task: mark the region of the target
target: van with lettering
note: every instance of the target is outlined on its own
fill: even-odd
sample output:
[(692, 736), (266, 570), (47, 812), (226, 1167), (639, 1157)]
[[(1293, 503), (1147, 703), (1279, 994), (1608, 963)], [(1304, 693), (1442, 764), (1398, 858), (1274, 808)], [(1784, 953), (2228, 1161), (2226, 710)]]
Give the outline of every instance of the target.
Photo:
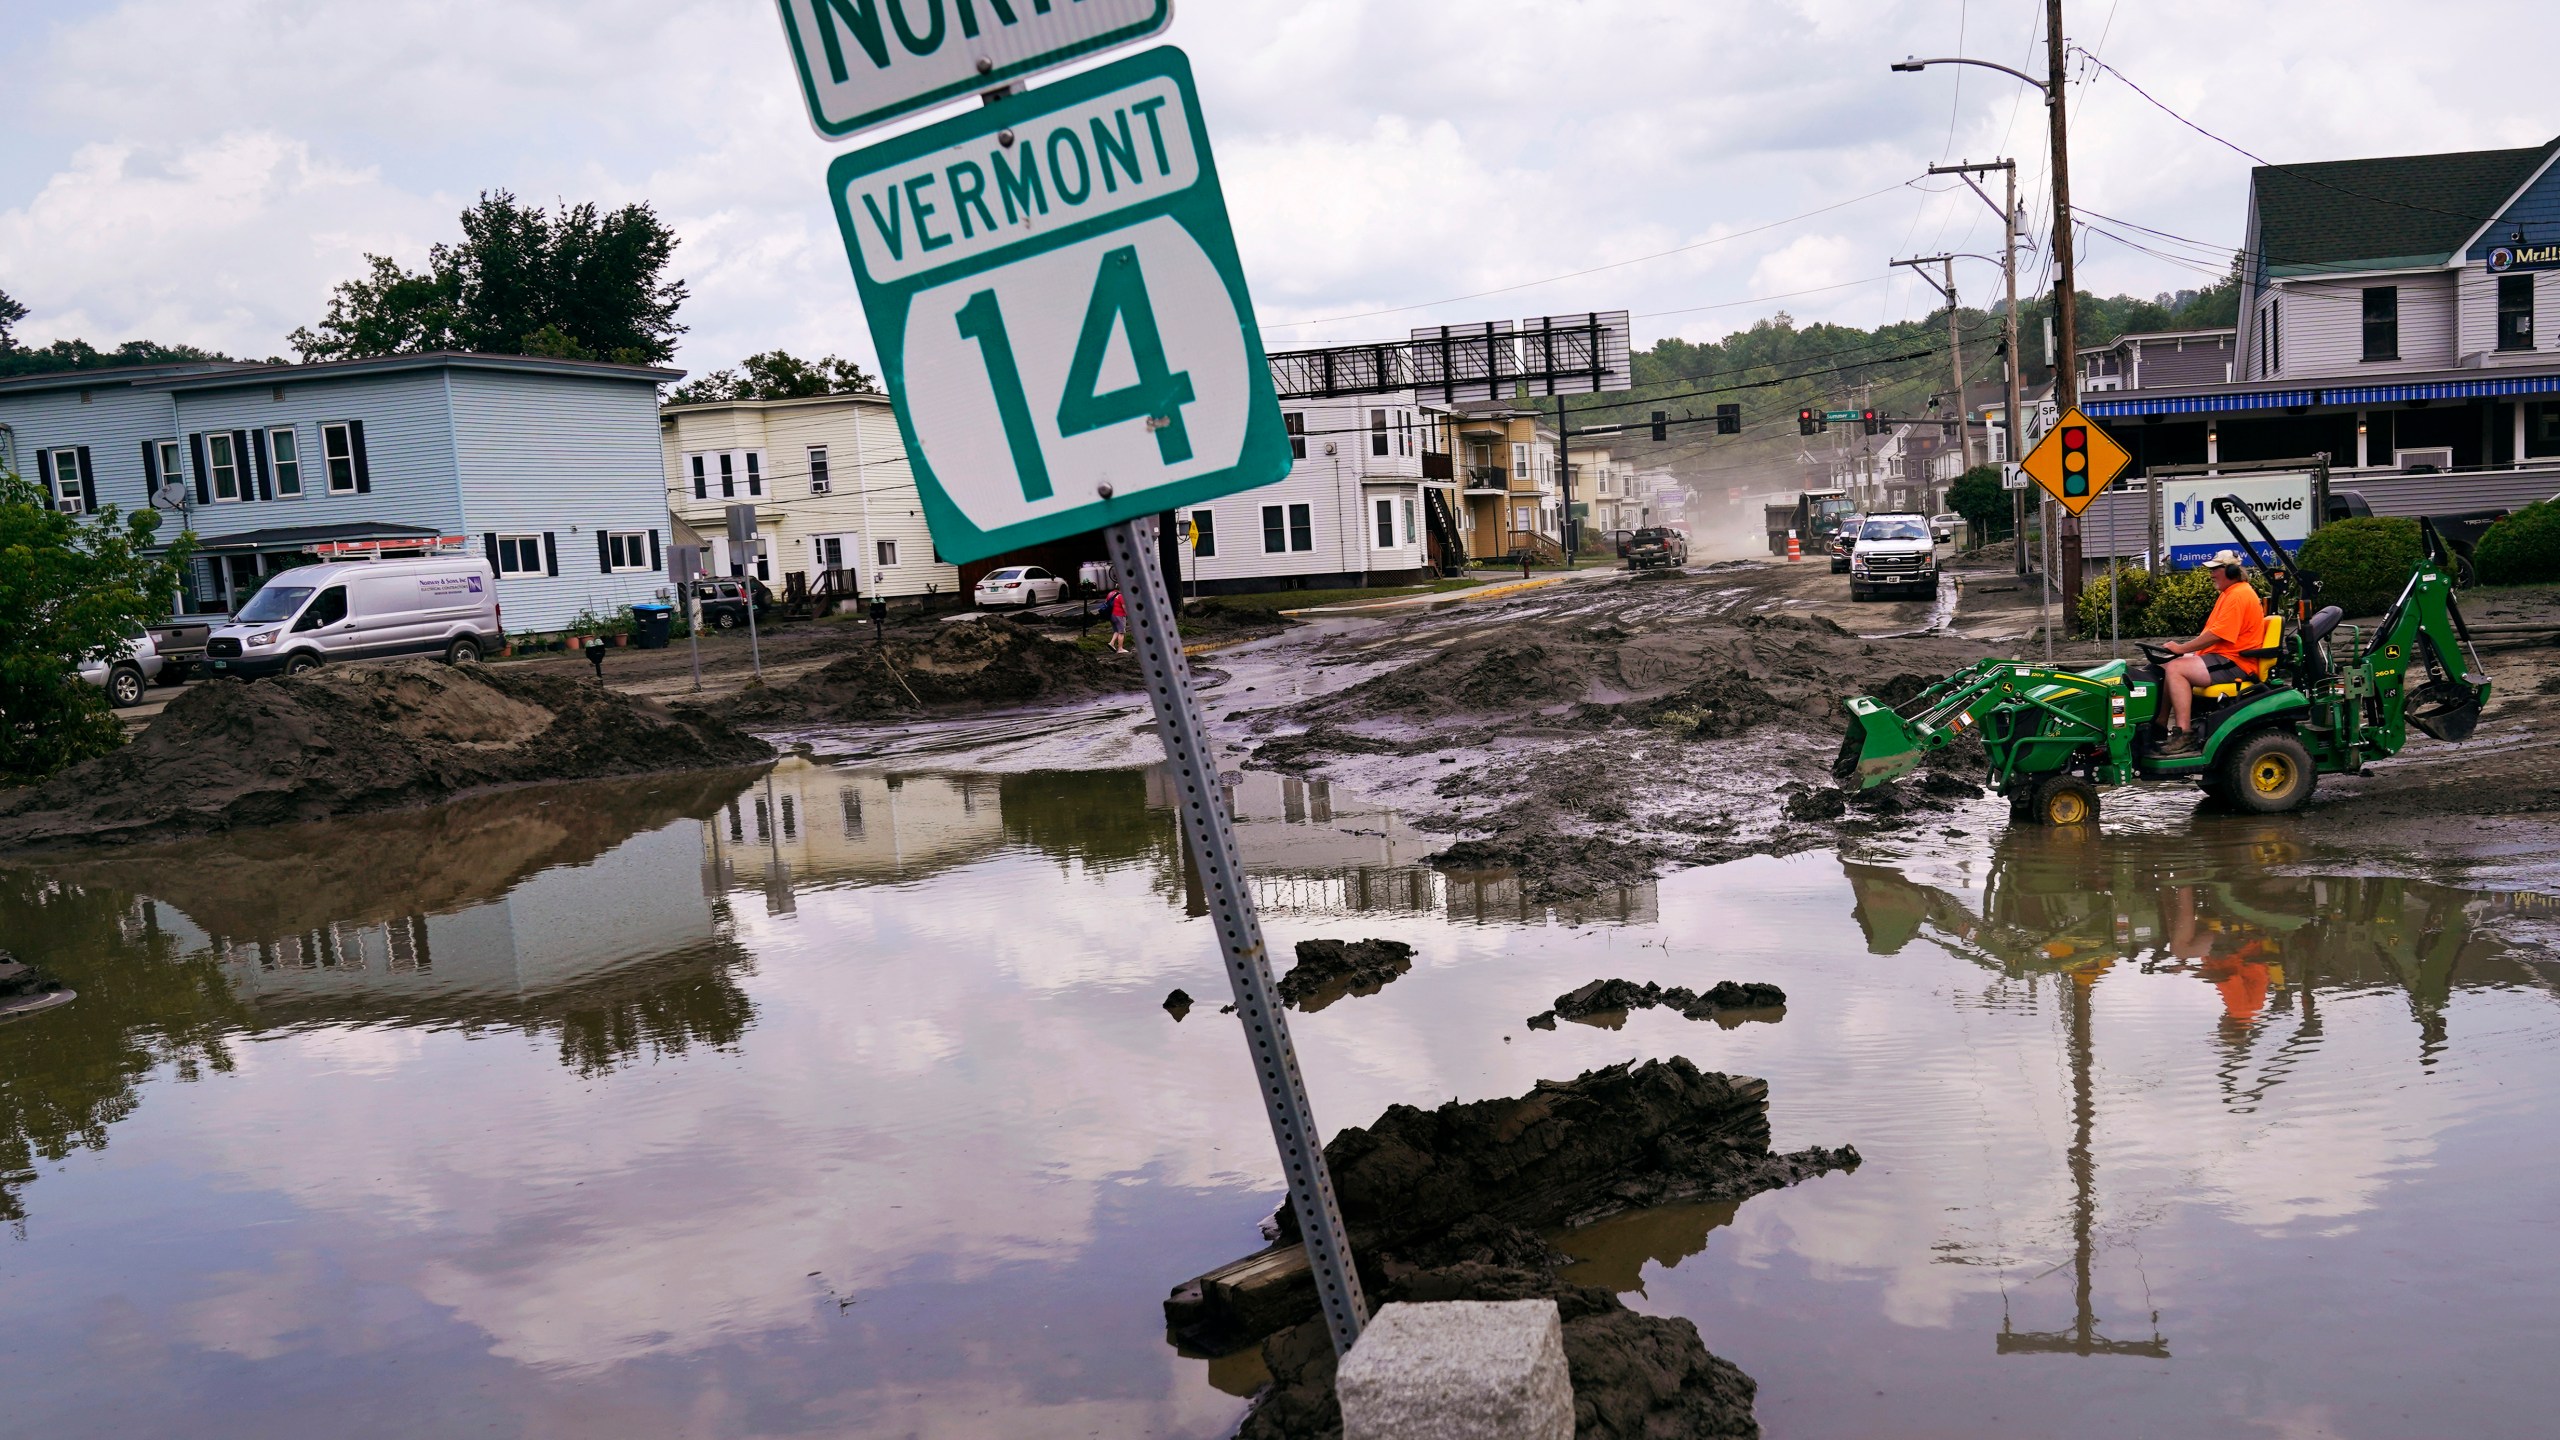
[(208, 674), (253, 677), (302, 672), (324, 663), (435, 654), (452, 663), (474, 662), (501, 645), (503, 634), (494, 576), (485, 558), (450, 556), (310, 564), (275, 574), (206, 640), (204, 666)]

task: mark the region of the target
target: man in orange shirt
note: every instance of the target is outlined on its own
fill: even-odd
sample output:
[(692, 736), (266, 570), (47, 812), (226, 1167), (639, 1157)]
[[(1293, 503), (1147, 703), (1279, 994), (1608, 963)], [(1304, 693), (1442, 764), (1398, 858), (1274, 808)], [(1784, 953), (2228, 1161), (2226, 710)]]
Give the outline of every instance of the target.
[(2164, 758), (2199, 754), (2202, 744), (2190, 727), (2195, 688), (2263, 677), (2263, 663), (2241, 659), (2242, 652), (2263, 646), (2265, 606), (2253, 587), (2246, 583), (2242, 557), (2226, 548), (2206, 562), (2219, 595), (2201, 635), (2166, 647), (2178, 656), (2161, 667), (2171, 703), (2173, 726), (2156, 754)]

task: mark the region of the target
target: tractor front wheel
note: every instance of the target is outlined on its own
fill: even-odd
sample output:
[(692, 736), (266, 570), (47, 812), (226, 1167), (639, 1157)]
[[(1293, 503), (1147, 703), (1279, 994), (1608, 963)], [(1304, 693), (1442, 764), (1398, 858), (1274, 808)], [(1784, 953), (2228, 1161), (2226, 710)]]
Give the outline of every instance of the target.
[(2046, 826), (2094, 826), (2099, 820), (2100, 804), (2094, 787), (2075, 776), (2064, 774), (2047, 777), (2033, 788), (2026, 816), (2033, 823)]
[(2316, 782), (2316, 772), (2306, 748), (2291, 731), (2268, 730), (2250, 737), (2223, 758), (2220, 795), (2235, 807), (2248, 813), (2271, 814), (2297, 810), (2309, 800)]

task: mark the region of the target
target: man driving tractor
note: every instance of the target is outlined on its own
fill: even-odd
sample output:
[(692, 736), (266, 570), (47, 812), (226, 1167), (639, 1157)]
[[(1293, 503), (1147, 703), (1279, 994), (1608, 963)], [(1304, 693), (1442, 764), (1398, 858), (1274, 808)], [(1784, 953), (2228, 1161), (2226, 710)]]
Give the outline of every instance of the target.
[(2172, 711), (2172, 726), (2155, 755), (2166, 758), (2198, 754), (2202, 745), (2190, 726), (2194, 692), (2197, 688), (2263, 678), (2264, 662), (2243, 659), (2243, 652), (2262, 647), (2265, 628), (2265, 606), (2253, 587), (2246, 582), (2243, 557), (2226, 548), (2209, 558), (2207, 567), (2218, 595), (2202, 633), (2191, 639), (2164, 647), (2177, 655), (2161, 667)]

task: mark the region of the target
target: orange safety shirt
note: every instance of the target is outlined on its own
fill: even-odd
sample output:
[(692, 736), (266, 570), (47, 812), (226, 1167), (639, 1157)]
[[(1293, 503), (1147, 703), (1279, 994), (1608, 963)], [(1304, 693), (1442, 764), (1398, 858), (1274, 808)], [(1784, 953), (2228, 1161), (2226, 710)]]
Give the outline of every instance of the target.
[(2224, 655), (2254, 676), (2264, 678), (2265, 662), (2241, 659), (2241, 652), (2263, 647), (2266, 614), (2262, 600), (2251, 585), (2243, 581), (2223, 589), (2210, 614), (2204, 632), (2215, 641), (2198, 653), (2205, 656)]

